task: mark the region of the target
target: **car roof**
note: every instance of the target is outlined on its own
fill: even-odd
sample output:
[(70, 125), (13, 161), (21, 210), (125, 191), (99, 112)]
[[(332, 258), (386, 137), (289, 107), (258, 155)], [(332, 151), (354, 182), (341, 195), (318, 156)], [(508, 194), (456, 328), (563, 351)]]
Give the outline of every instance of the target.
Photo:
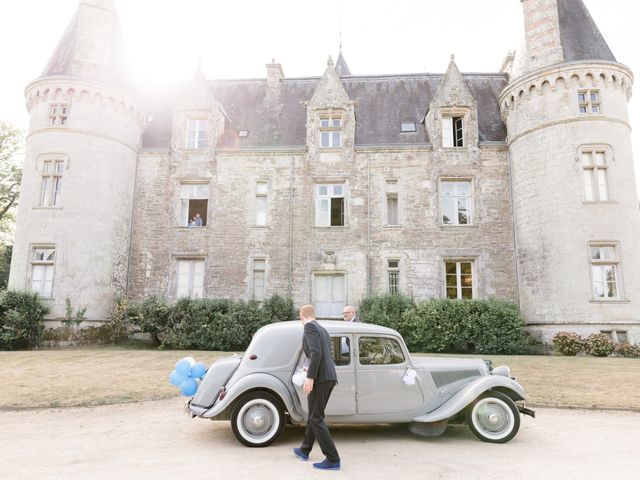
[[(373, 324), (358, 322), (350, 322), (338, 320), (318, 320), (317, 322), (327, 330), (329, 334), (354, 333), (367, 334), (374, 334), (399, 335), (396, 331), (390, 328)], [(301, 333), (302, 325), (299, 321), (286, 321), (269, 324), (259, 330), (265, 330), (265, 333), (281, 333), (285, 334), (293, 331), (297, 331)]]

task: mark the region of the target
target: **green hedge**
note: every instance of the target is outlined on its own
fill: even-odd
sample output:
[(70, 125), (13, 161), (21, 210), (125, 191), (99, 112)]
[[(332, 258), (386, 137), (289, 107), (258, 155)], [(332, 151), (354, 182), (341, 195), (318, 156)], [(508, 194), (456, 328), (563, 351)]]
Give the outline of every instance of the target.
[(495, 354), (525, 354), (538, 353), (539, 348), (524, 329), (524, 321), (516, 304), (498, 300), (462, 300), (434, 299), (415, 303), (410, 298), (393, 295), (369, 298), (362, 302), (359, 314), (363, 320), (397, 329), (402, 334), (410, 351)]
[(130, 305), (128, 317), (133, 324), (159, 342), (161, 348), (237, 351), (246, 349), (254, 333), (263, 326), (274, 322), (290, 320), (295, 317), (294, 305), (291, 299), (275, 295), (260, 303), (253, 301), (246, 302), (221, 299), (197, 299), (183, 298), (170, 305), (164, 298), (152, 297), (137, 305)]
[(20, 291), (8, 290), (0, 293), (0, 350), (11, 350), (35, 348), (39, 346), (44, 328), (43, 322), (44, 316), (50, 311), (37, 293), (30, 291)]

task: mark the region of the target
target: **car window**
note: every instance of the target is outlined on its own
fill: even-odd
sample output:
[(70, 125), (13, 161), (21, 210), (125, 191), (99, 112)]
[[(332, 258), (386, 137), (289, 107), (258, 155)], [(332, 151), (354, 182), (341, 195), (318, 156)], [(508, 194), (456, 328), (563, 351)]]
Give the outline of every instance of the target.
[(351, 348), (350, 343), (350, 338), (343, 336), (337, 336), (331, 337), (332, 349), (332, 356), (336, 366), (342, 366), (350, 364), (350, 352)]
[(361, 365), (382, 365), (403, 363), (405, 360), (400, 343), (395, 339), (383, 337), (360, 337), (359, 342), (359, 361)]

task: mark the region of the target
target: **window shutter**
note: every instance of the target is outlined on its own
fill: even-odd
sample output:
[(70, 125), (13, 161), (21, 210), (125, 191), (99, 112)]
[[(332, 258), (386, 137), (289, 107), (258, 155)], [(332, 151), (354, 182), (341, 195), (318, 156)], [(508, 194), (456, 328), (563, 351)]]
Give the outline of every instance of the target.
[(442, 147), (453, 147), (453, 121), (452, 117), (442, 117)]

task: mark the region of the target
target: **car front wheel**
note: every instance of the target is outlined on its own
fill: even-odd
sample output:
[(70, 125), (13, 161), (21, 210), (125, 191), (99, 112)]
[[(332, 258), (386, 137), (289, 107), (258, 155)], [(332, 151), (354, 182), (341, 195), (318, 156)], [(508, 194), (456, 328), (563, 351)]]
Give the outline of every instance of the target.
[(233, 431), (237, 439), (246, 446), (253, 447), (264, 447), (269, 445), (279, 438), (285, 428), (285, 419), (284, 410), (279, 399), (267, 392), (253, 392), (242, 397), (236, 404), (232, 412), (231, 422)]
[(465, 415), (467, 424), (474, 435), (483, 441), (493, 443), (505, 443), (512, 439), (517, 433), (519, 429), (520, 423), (519, 413), (516, 405), (508, 396), (499, 392), (490, 391), (481, 395), (465, 409)]

